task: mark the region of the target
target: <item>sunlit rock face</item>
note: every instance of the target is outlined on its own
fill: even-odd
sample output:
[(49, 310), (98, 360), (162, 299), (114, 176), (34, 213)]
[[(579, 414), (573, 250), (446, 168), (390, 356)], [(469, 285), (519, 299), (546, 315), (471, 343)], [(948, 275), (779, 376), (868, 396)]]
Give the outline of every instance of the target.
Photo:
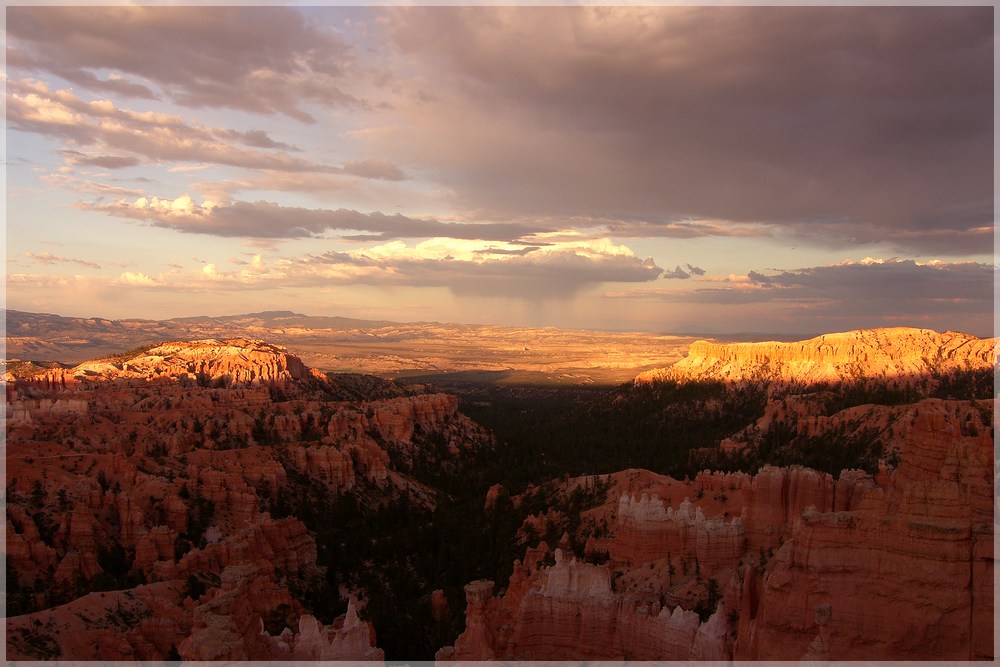
[(460, 412), (455, 396), (413, 392), (376, 378), (330, 378), (309, 369), (284, 348), (252, 339), (166, 344), (69, 369), (44, 369), (27, 377), (7, 378), (7, 556), (12, 608), (31, 611), (8, 619), (7, 655), (12, 659), (159, 660), (174, 654), (190, 660), (382, 660), (371, 625), (360, 620), (354, 604), (330, 625), (319, 622), (301, 603), (299, 591), (325, 573), (317, 563), (317, 542), (295, 512), (306, 501), (301, 485), (332, 499), (354, 494), (407, 496), (417, 505), (433, 507), (434, 491), (413, 481), (400, 466), (428, 456), (427, 438), (435, 438), (434, 458), (444, 466), (490, 437)]
[(156, 346), (128, 359), (114, 362), (86, 362), (66, 372), (76, 380), (95, 379), (141, 379), (154, 380), (159, 378), (186, 379), (214, 384), (284, 386), (295, 380), (303, 380), (311, 377), (311, 372), (297, 356), (290, 354), (286, 348), (258, 340), (248, 339), (219, 340), (209, 339), (189, 342), (166, 343)]
[(670, 377), (724, 380), (754, 380), (808, 382), (839, 381), (860, 378), (908, 378), (965, 369), (992, 368), (996, 359), (996, 339), (983, 339), (957, 332), (938, 333), (932, 330), (909, 328), (880, 328), (828, 334), (804, 341), (789, 343), (771, 342), (728, 344), (700, 341), (692, 343), (685, 358), (669, 368), (646, 372), (636, 377), (636, 382), (647, 382)]

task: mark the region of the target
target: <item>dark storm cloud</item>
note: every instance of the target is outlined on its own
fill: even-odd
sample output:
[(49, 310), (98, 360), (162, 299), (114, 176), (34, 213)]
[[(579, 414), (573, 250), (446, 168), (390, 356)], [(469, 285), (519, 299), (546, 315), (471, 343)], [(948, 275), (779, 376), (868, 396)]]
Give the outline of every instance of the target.
[(523, 256), (534, 252), (540, 249), (543, 246), (537, 245), (527, 245), (517, 249), (491, 248), (476, 252), (477, 255), (500, 255)]
[(708, 236), (735, 237), (761, 236), (770, 234), (770, 230), (763, 225), (734, 224), (720, 221), (692, 220), (666, 221), (662, 219), (658, 220), (614, 220), (604, 223), (608, 233), (616, 237), (627, 238), (661, 237), (670, 238), (695, 238)]
[(610, 298), (654, 299), (675, 304), (689, 312), (714, 313), (721, 309), (730, 332), (737, 326), (749, 331), (791, 331), (816, 333), (885, 326), (914, 326), (939, 330), (958, 330), (984, 337), (993, 336), (993, 288), (995, 266), (971, 262), (919, 264), (911, 260), (887, 260), (883, 262), (863, 262), (806, 268), (769, 275), (751, 271), (749, 275), (698, 280), (695, 284), (713, 286), (682, 290), (640, 289), (604, 295)]
[(408, 109), (411, 132), (384, 137), (408, 157), (440, 168), (467, 206), (522, 215), (588, 215), (646, 221), (643, 235), (669, 234), (678, 220), (699, 219), (778, 225), (813, 244), (828, 245), (880, 242), (923, 251), (978, 253), (992, 227), (993, 139), (993, 7), (612, 7), (499, 8), (407, 7), (385, 10), (399, 53), (431, 64), (436, 88), (414, 90)]
[(978, 263), (936, 263), (920, 264), (912, 260), (888, 260), (883, 262), (862, 262), (787, 271), (770, 276), (751, 271), (748, 276), (753, 283), (772, 287), (787, 296), (816, 297), (879, 306), (889, 311), (918, 302), (938, 304), (942, 308), (974, 306), (985, 309), (993, 300), (994, 266)]
[(727, 279), (698, 283), (713, 285), (678, 291), (635, 291), (614, 296), (655, 298), (671, 302), (716, 305), (777, 305), (810, 307), (822, 311), (823, 317), (835, 323), (838, 317), (853, 319), (867, 317), (876, 324), (884, 318), (909, 318), (912, 323), (933, 315), (946, 325), (949, 317), (976, 315), (984, 317), (992, 313), (995, 268), (991, 265), (973, 262), (920, 264), (912, 260), (887, 260), (883, 262), (855, 262), (785, 271), (770, 275), (751, 270), (746, 277), (732, 276)]
[[(148, 98), (154, 97), (153, 86), (162, 89), (173, 101), (193, 107), (227, 107), (268, 114), (279, 113), (310, 122), (314, 118), (301, 108), (303, 103), (313, 102), (331, 106), (356, 105), (360, 102), (341, 88), (345, 70), (351, 60), (350, 49), (342, 40), (314, 25), (292, 7), (56, 7), (7, 7), (8, 66), (30, 71), (48, 72), (92, 90)], [(114, 76), (101, 79), (96, 73), (110, 70)]]

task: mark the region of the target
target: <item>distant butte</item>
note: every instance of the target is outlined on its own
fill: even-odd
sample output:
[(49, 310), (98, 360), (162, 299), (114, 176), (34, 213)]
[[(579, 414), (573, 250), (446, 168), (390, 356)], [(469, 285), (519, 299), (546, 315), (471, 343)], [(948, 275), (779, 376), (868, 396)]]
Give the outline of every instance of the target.
[(871, 329), (829, 334), (798, 342), (767, 342), (724, 344), (701, 340), (692, 343), (685, 358), (669, 368), (652, 370), (639, 374), (635, 381), (640, 383), (670, 378), (740, 380), (763, 380), (813, 383), (850, 380), (866, 377), (902, 378), (957, 370), (993, 367), (997, 338), (982, 339), (959, 332), (938, 333), (932, 330), (900, 327)]

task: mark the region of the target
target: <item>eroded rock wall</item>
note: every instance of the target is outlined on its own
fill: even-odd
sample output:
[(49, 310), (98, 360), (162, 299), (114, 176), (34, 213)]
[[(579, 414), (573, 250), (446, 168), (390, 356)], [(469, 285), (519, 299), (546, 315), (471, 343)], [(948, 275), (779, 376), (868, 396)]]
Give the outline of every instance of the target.
[[(993, 441), (990, 429), (969, 427), (980, 423), (984, 402), (926, 399), (916, 404), (877, 410), (882, 428), (888, 429), (899, 463), (874, 475), (853, 469), (836, 476), (801, 467), (765, 466), (755, 475), (704, 473), (687, 483), (633, 470), (615, 474), (606, 506), (593, 510), (610, 519), (610, 536), (588, 540), (587, 555), (606, 549), (610, 561), (601, 565), (580, 562), (558, 550), (555, 563), (547, 564), (547, 546), (528, 550), (523, 563), (517, 562), (504, 595), (489, 599), (480, 587), (467, 613), (468, 632), (438, 656), (441, 661), (494, 657), (500, 659), (786, 660), (991, 659), (993, 655)], [(722, 499), (723, 493), (739, 502), (738, 511)]]

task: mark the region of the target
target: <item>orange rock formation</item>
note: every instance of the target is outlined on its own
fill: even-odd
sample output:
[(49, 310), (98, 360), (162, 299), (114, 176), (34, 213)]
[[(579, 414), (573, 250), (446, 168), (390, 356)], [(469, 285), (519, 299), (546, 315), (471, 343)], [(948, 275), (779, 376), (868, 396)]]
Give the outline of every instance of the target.
[[(7, 620), (9, 658), (122, 659), (162, 659), (172, 651), (192, 660), (382, 660), (371, 626), (359, 619), (354, 605), (331, 625), (323, 625), (300, 605), (288, 583), (319, 577), (316, 542), (297, 518), (272, 519), (267, 509), (287, 497), (290, 477), (310, 478), (332, 497), (370, 489), (411, 495), (415, 502), (433, 505), (434, 493), (391, 467), (389, 450), (411, 459), (423, 441), (417, 434), (439, 434), (454, 457), (488, 436), (459, 412), (455, 396), (410, 393), (382, 381), (347, 378), (341, 384), (309, 369), (286, 349), (253, 340), (207, 341), (162, 344), (127, 358), (82, 364), (72, 369), (47, 369), (34, 376), (10, 380), (7, 395), (7, 559), (16, 607), (39, 610)], [(205, 588), (199, 596), (189, 591), (192, 582)], [(284, 618), (285, 629), (264, 629)], [(113, 587), (122, 589), (88, 594), (87, 590)], [(343, 399), (361, 393), (373, 400)]]
[(899, 327), (861, 330), (828, 334), (804, 341), (789, 343), (772, 342), (723, 344), (703, 340), (692, 343), (686, 357), (669, 368), (645, 372), (636, 377), (636, 382), (648, 382), (669, 377), (733, 380), (791, 381), (806, 382), (837, 381), (863, 377), (903, 377), (968, 368), (992, 368), (995, 363), (997, 339), (983, 339), (957, 332), (938, 333), (932, 330)]

